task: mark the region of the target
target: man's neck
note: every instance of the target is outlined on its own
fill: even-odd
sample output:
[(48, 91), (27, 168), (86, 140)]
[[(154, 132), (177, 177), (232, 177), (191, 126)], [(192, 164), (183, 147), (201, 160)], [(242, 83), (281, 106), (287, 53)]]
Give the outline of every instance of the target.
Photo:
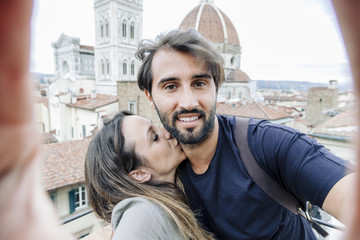
[(214, 155), (217, 147), (219, 126), (217, 117), (215, 117), (215, 122), (214, 127), (212, 131), (207, 139), (201, 143), (197, 144), (182, 145), (183, 150), (190, 161), (193, 171), (197, 174), (201, 174), (205, 172), (207, 170)]

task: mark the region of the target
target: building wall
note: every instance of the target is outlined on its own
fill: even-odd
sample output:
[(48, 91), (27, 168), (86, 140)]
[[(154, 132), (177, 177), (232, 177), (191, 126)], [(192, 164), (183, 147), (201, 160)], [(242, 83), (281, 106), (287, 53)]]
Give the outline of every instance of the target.
[(78, 57), (78, 61), (77, 62), (75, 58), (75, 64), (78, 66), (80, 74), (94, 77), (95, 61), (94, 56), (94, 52), (81, 50)]
[(236, 83), (224, 82), (220, 87), (218, 93), (219, 100), (220, 99), (228, 99), (226, 100), (232, 99), (249, 100), (253, 99), (252, 98), (250, 91), (250, 83), (242, 83), (238, 82)]
[[(111, 114), (119, 110), (119, 102), (115, 102), (99, 108), (95, 110), (91, 110), (66, 106), (66, 114), (64, 115), (69, 121), (63, 118), (61, 121), (63, 124), (63, 133), (64, 131), (63, 139), (66, 140), (72, 139), (74, 140), (83, 138), (91, 135), (91, 131), (95, 129), (98, 126), (100, 117), (99, 112), (102, 114)], [(83, 126), (85, 126), (85, 137), (83, 131)]]
[(81, 238), (82, 237), (98, 231), (108, 224), (104, 221), (103, 221), (96, 217), (94, 213), (90, 213), (69, 223), (62, 225), (61, 228), (65, 231), (70, 233), (77, 239)]
[(37, 123), (38, 129), (40, 133), (49, 132), (50, 130), (50, 121), (49, 110), (44, 104), (40, 102), (39, 104), (38, 102), (34, 104), (35, 118)]
[[(76, 239), (99, 230), (103, 227), (108, 224), (96, 217), (94, 213), (90, 213), (67, 223), (61, 225), (61, 228), (73, 235)], [(52, 192), (53, 200), (54, 206), (59, 217), (61, 221), (65, 221), (64, 220), (82, 213), (90, 209), (88, 201), (86, 206), (70, 214), (69, 191), (80, 186), (84, 186), (83, 185), (78, 185), (70, 187), (65, 187)]]
[(62, 96), (49, 96), (49, 101), (50, 121), (50, 128), (51, 130), (55, 130), (55, 134), (56, 136), (60, 141), (63, 140), (63, 130), (64, 132), (63, 125), (63, 120), (68, 122), (68, 118), (67, 118), (64, 113), (66, 110), (66, 103), (71, 101), (70, 100), (70, 94)]
[(69, 187), (66, 187), (59, 189), (56, 191), (51, 193), (54, 197), (54, 198), (53, 202), (57, 213), (60, 219), (64, 219), (70, 215), (69, 200), (68, 192), (69, 192), (71, 188)]
[[(97, 126), (98, 118), (98, 113), (88, 110), (79, 108), (71, 107), (67, 107), (67, 115), (70, 120), (69, 125), (66, 126), (67, 130), (67, 135), (66, 139), (80, 139), (85, 138), (85, 137), (90, 135), (91, 130), (92, 130)], [(83, 126), (85, 126), (85, 135), (84, 137), (83, 130)], [(74, 136), (72, 136), (72, 131), (74, 132)]]
[(139, 89), (136, 81), (117, 81), (118, 86), (119, 108), (121, 110), (129, 110), (129, 102), (135, 103), (136, 109), (136, 114), (143, 117), (147, 118), (153, 121), (153, 123), (160, 126), (161, 124), (160, 120), (156, 112), (149, 104), (149, 102), (145, 95), (145, 93)]
[(49, 85), (49, 101), (50, 121), (49, 125), (50, 130), (56, 130), (56, 135), (60, 141), (83, 138), (83, 133), (82, 126), (85, 125), (86, 132), (86, 136), (89, 136), (91, 131), (98, 126), (99, 120), (99, 112), (110, 114), (119, 110), (119, 103), (115, 102), (99, 108), (95, 110), (90, 110), (66, 106), (73, 100), (71, 93), (78, 94), (90, 94), (95, 88), (95, 80), (80, 80), (72, 81), (68, 79), (60, 79)]
[(322, 123), (331, 118), (331, 116), (325, 114), (324, 111), (337, 108), (338, 104), (338, 89), (322, 88), (311, 88), (308, 94), (306, 110), (306, 120), (313, 125), (316, 126)]

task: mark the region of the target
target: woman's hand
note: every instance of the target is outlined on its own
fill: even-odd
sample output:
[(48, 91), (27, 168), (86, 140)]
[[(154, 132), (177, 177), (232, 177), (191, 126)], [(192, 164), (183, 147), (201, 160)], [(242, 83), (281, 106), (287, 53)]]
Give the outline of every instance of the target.
[(41, 187), (40, 178), (40, 169), (38, 155), (38, 135), (33, 116), (32, 85), (29, 76), (30, 23), (33, 4), (33, 0), (0, 0), (0, 7), (0, 239), (4, 240), (37, 239), (43, 240), (54, 239), (72, 239), (71, 236), (61, 231), (53, 208), (45, 192)]

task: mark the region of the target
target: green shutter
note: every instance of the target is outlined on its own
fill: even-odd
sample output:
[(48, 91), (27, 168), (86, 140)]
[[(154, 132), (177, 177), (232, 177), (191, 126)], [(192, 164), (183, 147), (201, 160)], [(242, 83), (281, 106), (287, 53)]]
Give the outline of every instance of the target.
[(76, 202), (75, 193), (76, 189), (72, 189), (74, 190), (69, 191), (69, 204), (70, 214), (74, 212), (75, 212), (75, 208), (76, 208), (75, 204)]

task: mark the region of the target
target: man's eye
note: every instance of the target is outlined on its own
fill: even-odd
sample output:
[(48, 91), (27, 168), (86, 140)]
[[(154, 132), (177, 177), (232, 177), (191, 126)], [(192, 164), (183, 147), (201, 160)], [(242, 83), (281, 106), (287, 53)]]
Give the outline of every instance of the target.
[(156, 134), (155, 133), (153, 141), (156, 142), (159, 138), (160, 137)]
[(199, 81), (200, 82), (195, 82), (194, 85), (196, 87), (201, 87), (206, 85), (205, 82)]
[(173, 90), (176, 89), (176, 85), (170, 84), (169, 84), (165, 86), (165, 89), (169, 90)]

